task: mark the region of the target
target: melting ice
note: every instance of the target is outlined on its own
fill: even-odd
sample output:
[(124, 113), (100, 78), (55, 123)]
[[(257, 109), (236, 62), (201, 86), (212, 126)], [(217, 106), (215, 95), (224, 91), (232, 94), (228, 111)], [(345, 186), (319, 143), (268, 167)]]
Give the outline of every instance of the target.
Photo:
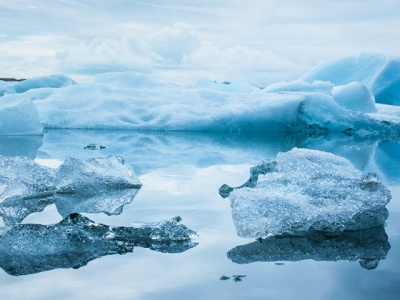
[(388, 189), (381, 183), (376, 175), (372, 173), (364, 175), (359, 171), (346, 159), (329, 153), (319, 151), (294, 148), (288, 152), (278, 154), (275, 160), (264, 161), (258, 166), (251, 169), (251, 177), (245, 184), (235, 189), (224, 184), (220, 189), (220, 194), (230, 199), (233, 219), (238, 235), (244, 237), (262, 237), (270, 234), (277, 235), (305, 235), (310, 229), (332, 234), (338, 234), (346, 230), (359, 230), (383, 225), (388, 216), (385, 206), (391, 199), (391, 195)]

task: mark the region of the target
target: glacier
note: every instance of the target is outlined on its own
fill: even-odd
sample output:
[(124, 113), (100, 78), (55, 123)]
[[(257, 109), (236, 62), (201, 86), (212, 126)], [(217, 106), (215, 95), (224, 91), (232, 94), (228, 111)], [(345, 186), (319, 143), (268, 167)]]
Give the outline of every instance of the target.
[(59, 268), (72, 268), (76, 269), (85, 266), (88, 262), (106, 255), (132, 253), (135, 247), (140, 247), (164, 253), (180, 253), (196, 246), (192, 238), (198, 234), (179, 222), (182, 218), (178, 217), (156, 223), (143, 224), (139, 226), (129, 227), (119, 227), (96, 223), (82, 215), (75, 213), (66, 217), (60, 222), (54, 225), (28, 224), (20, 224), (12, 227), (0, 237), (0, 267), (11, 275), (18, 276), (32, 274)]
[(97, 213), (102, 212), (109, 215), (116, 215), (121, 213), (124, 206), (132, 202), (142, 185), (131, 166), (124, 163), (124, 159), (119, 156), (110, 156), (106, 158), (95, 158), (83, 160), (68, 158), (56, 169), (49, 168), (41, 165), (26, 157), (8, 157), (0, 156), (0, 214), (6, 226), (12, 226), (19, 223), (27, 216), (32, 213), (41, 211), (54, 202), (61, 216), (65, 217), (72, 213)]
[(229, 198), (231, 205), (233, 221), (239, 236), (256, 238), (271, 235), (305, 236), (311, 229), (331, 234), (339, 234), (345, 231), (371, 228), (383, 225), (388, 216), (388, 212), (385, 206), (391, 199), (390, 191), (383, 185), (374, 173), (363, 174), (355, 168), (347, 159), (321, 151), (295, 148), (288, 152), (279, 153), (275, 160), (267, 160), (250, 170), (251, 174), (250, 179), (244, 184), (237, 188), (232, 188), (225, 184), (220, 189), (220, 196)]
[(357, 56), (349, 56), (329, 61), (317, 66), (304, 74), (301, 79), (309, 83), (316, 81), (328, 81), (338, 86), (348, 84), (352, 82), (357, 82), (361, 83), (367, 87), (375, 98), (378, 103), (396, 105), (400, 105), (400, 59), (396, 57), (392, 57), (379, 54), (361, 54)]
[(226, 82), (216, 82), (204, 79), (190, 85), (183, 85), (178, 82), (161, 81), (144, 74), (136, 72), (105, 73), (95, 76), (91, 82), (76, 84), (68, 77), (60, 75), (34, 78), (6, 87), (16, 91), (4, 93), (0, 98), (0, 116), (3, 116), (0, 123), (0, 135), (21, 134), (41, 134), (44, 128), (157, 130), (226, 131), (320, 132), (343, 132), (354, 135), (376, 135), (381, 134), (398, 135), (400, 131), (400, 109), (397, 101), (399, 81), (398, 69), (399, 59), (376, 55), (362, 55), (356, 58), (349, 57), (324, 64), (308, 72), (298, 80), (273, 84), (265, 88), (260, 88), (244, 83)]
[(387, 254), (391, 247), (386, 233), (384, 227), (381, 226), (373, 228), (356, 231), (347, 231), (335, 236), (325, 234), (321, 232), (314, 231), (308, 232), (305, 237), (278, 237), (274, 236), (244, 245), (238, 246), (232, 249), (227, 253), (227, 257), (237, 264), (244, 264), (256, 262), (269, 262), (298, 261), (310, 259), (317, 261), (336, 261), (343, 260), (354, 261), (358, 260), (361, 267), (367, 269), (376, 269), (380, 260), (386, 258)]

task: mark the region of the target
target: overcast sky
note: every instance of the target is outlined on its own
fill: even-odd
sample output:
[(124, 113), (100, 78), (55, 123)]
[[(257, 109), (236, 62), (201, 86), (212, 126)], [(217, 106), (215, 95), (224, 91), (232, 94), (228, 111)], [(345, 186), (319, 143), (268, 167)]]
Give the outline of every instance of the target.
[(133, 70), (150, 73), (156, 76), (185, 82), (203, 77), (218, 80), (244, 81), (261, 85), (277, 81), (294, 79), (313, 66), (327, 60), (346, 55), (356, 55), (363, 52), (400, 56), (400, 0), (357, 0), (353, 1), (333, 0), (329, 1), (319, 0), (248, 0), (197, 0), (146, 0), (140, 1), (110, 0), (0, 0), (0, 77), (14, 77), (23, 78), (60, 73), (68, 74), (79, 81), (101, 72)]

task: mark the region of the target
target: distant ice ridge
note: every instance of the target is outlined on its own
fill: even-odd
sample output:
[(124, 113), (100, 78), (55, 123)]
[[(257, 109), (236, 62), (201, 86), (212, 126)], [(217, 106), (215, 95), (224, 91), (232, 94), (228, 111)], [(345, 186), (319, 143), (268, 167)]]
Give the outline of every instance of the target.
[(25, 80), (18, 82), (9, 82), (5, 84), (0, 85), (0, 97), (6, 94), (24, 93), (25, 92), (32, 89), (49, 88), (58, 88), (76, 84), (76, 82), (69, 77), (65, 75), (60, 74), (58, 75), (53, 75), (37, 77)]
[(73, 213), (96, 213), (103, 212), (110, 215), (121, 213), (124, 205), (128, 204), (133, 201), (141, 185), (131, 166), (125, 165), (122, 157), (114, 156), (103, 158), (90, 159), (85, 161), (69, 158), (57, 169), (53, 169), (42, 166), (27, 158), (19, 157), (11, 158), (0, 156), (0, 214), (3, 218), (5, 225), (11, 226), (21, 222), (25, 217), (34, 212), (42, 211), (48, 205), (55, 203), (58, 210), (63, 217)]
[(8, 274), (16, 276), (32, 274), (59, 268), (79, 268), (86, 265), (90, 261), (106, 255), (121, 254), (133, 252), (135, 246), (165, 253), (178, 253), (183, 252), (197, 245), (191, 238), (197, 233), (180, 223), (181, 218), (177, 217), (164, 221), (132, 227), (119, 227), (96, 223), (81, 215), (74, 213), (66, 217), (60, 222), (54, 225), (26, 224), (20, 224), (13, 227), (0, 236), (0, 265)]
[[(363, 55), (357, 58), (352, 57), (327, 63), (312, 70), (296, 81), (273, 84), (265, 89), (260, 89), (248, 84), (202, 80), (191, 86), (184, 86), (178, 83), (159, 81), (146, 75), (134, 72), (112, 73), (97, 75), (92, 82), (75, 85), (64, 78), (58, 89), (51, 84), (43, 85), (38, 84), (39, 79), (27, 80), (11, 87), (16, 90), (19, 84), (25, 84), (29, 88), (20, 89), (21, 94), (8, 94), (0, 98), (0, 103), (23, 103), (28, 106), (33, 102), (38, 112), (39, 121), (46, 128), (122, 129), (145, 130), (196, 130), (219, 131), (281, 131), (324, 132), (331, 131), (362, 135), (394, 134), (398, 135), (400, 131), (400, 109), (387, 104), (399, 104), (399, 60), (383, 56)], [(32, 128), (17, 128), (23, 119), (17, 116), (0, 124), (0, 135), (15, 132), (32, 134)], [(27, 115), (36, 114), (30, 111), (24, 106)], [(40, 127), (33, 125), (35, 132), (40, 132)]]
[(371, 173), (364, 175), (359, 171), (347, 160), (341, 157), (321, 151), (295, 148), (288, 152), (278, 154), (276, 160), (265, 161), (251, 169), (251, 176), (248, 182), (238, 188), (231, 188), (224, 184), (220, 190), (221, 196), (230, 198), (233, 219), (238, 235), (244, 237), (263, 237), (270, 234), (277, 235), (305, 235), (310, 230), (315, 230), (331, 234), (337, 234), (347, 230), (359, 230), (383, 225), (388, 216), (385, 206), (391, 199), (391, 195), (389, 191), (379, 180), (375, 174)]
[(314, 68), (302, 76), (301, 80), (311, 83), (315, 81), (328, 81), (337, 86), (344, 85), (354, 82), (359, 82), (366, 86), (371, 92), (375, 98), (376, 102), (385, 104), (400, 105), (400, 59), (395, 57), (389, 57), (377, 54), (362, 54), (358, 56), (345, 57), (329, 61)]

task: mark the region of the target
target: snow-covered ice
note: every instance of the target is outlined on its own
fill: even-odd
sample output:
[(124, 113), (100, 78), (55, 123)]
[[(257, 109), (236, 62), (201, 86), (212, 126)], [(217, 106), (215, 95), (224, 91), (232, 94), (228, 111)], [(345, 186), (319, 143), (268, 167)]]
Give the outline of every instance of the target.
[(55, 225), (25, 224), (16, 225), (7, 231), (0, 239), (0, 253), (1, 257), (0, 266), (8, 273), (15, 276), (32, 274), (59, 268), (78, 268), (97, 258), (107, 255), (128, 253), (133, 251), (134, 247), (142, 247), (165, 253), (177, 253), (185, 251), (197, 245), (191, 238), (197, 234), (179, 222), (182, 218), (176, 217), (170, 220), (146, 224), (136, 227), (118, 227), (95, 223), (89, 219), (79, 214), (71, 214)]
[(42, 132), (41, 125), (47, 128), (161, 130), (252, 131), (301, 131), (305, 132), (326, 131), (343, 132), (362, 135), (391, 134), (400, 132), (400, 116), (386, 107), (374, 103), (398, 104), (400, 79), (398, 70), (400, 63), (398, 59), (375, 55), (364, 55), (329, 62), (312, 70), (296, 81), (276, 83), (264, 89), (258, 88), (245, 83), (225, 82), (216, 82), (208, 80), (200, 80), (194, 84), (185, 86), (178, 82), (160, 81), (147, 75), (135, 72), (108, 73), (97, 75), (92, 82), (76, 84), (69, 78), (58, 75), (53, 77), (33, 78), (8, 87), (15, 89), (16, 94), (8, 93), (0, 98), (0, 116), (3, 116), (0, 123), (0, 134), (38, 134)]
[(317, 66), (303, 75), (301, 79), (307, 82), (311, 83), (315, 81), (328, 81), (336, 85), (345, 85), (354, 82), (359, 82), (365, 85), (375, 97), (376, 102), (385, 104), (400, 105), (400, 59), (396, 57), (390, 57), (378, 54), (362, 54), (358, 56), (350, 56), (332, 60)]
[(220, 194), (224, 197), (228, 196), (231, 202), (232, 216), (238, 235), (244, 237), (263, 237), (269, 234), (278, 235), (305, 235), (310, 229), (335, 234), (348, 230), (359, 230), (383, 225), (388, 216), (385, 206), (391, 199), (390, 191), (381, 183), (375, 174), (371, 173), (364, 175), (359, 171), (346, 159), (329, 153), (319, 151), (294, 148), (288, 152), (278, 154), (276, 160), (265, 161), (251, 169), (251, 176), (248, 182), (242, 186), (234, 189), (224, 184), (220, 190)]
[(0, 135), (42, 135), (43, 127), (39, 119), (38, 113), (36, 108), (32, 101), (23, 96), (21, 97), (11, 97), (13, 98), (0, 97)]

